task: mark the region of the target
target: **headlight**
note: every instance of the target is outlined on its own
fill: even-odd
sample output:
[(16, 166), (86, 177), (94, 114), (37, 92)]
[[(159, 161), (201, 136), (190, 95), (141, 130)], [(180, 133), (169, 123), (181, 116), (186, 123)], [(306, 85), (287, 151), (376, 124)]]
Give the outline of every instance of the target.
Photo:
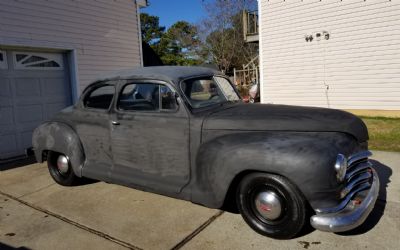
[(344, 179), (346, 174), (347, 166), (348, 166), (346, 157), (342, 154), (338, 154), (335, 165), (336, 175), (337, 180), (340, 182), (342, 182)]

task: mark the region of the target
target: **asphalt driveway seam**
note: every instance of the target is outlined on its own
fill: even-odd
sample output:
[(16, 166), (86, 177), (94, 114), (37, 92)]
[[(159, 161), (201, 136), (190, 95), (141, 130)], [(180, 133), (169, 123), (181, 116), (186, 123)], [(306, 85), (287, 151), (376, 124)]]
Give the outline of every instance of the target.
[(65, 217), (52, 212), (22, 200), (19, 198), (9, 194), (5, 193), (0, 190), (0, 194), (29, 207), (53, 217), (63, 221), (69, 224), (96, 235), (114, 243), (133, 250), (144, 250), (141, 248), (133, 245), (129, 243), (102, 232), (86, 226), (71, 220)]
[(224, 213), (224, 211), (220, 211), (214, 215), (196, 229), (182, 240), (173, 247), (172, 246), (171, 250), (176, 250), (181, 248), (187, 243), (191, 240), (197, 235), (201, 232), (219, 217)]

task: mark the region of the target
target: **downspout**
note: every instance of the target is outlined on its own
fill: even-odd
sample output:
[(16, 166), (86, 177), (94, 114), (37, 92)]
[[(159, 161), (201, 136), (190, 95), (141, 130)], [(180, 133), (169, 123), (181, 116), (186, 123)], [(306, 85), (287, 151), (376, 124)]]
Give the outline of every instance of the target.
[(329, 108), (331, 108), (329, 96), (329, 89), (330, 87), (328, 83), (326, 83), (326, 43), (325, 45), (326, 41), (324, 40), (322, 40), (323, 44), (323, 50), (324, 48), (323, 57), (323, 64), (324, 82), (323, 82), (325, 89), (325, 95), (328, 109)]

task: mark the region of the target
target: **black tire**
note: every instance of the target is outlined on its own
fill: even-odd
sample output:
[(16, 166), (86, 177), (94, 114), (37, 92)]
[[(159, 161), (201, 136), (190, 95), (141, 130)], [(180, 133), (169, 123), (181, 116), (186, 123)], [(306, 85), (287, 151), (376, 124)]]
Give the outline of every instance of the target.
[(62, 157), (62, 154), (56, 152), (50, 151), (49, 150), (47, 157), (47, 163), (50, 174), (54, 181), (63, 186), (72, 186), (76, 185), (79, 181), (79, 177), (76, 176), (73, 171), (70, 163), (68, 160), (68, 168), (67, 172), (63, 173), (58, 169), (57, 164), (58, 157), (61, 155)]
[[(263, 173), (253, 173), (244, 177), (238, 186), (237, 195), (236, 197), (239, 211), (246, 222), (252, 229), (262, 235), (278, 239), (288, 239), (292, 238), (301, 231), (305, 223), (307, 215), (307, 204), (302, 194), (295, 185), (285, 178), (281, 176)], [(281, 206), (279, 218), (269, 219), (264, 216), (256, 209), (256, 196), (262, 192), (270, 192), (274, 193), (280, 202)]]

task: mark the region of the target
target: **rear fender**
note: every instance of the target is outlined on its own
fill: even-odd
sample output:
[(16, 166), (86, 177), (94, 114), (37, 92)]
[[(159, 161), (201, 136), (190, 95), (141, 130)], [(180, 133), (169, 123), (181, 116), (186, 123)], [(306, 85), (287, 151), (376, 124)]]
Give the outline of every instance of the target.
[(64, 123), (56, 122), (49, 122), (41, 125), (35, 129), (33, 133), (32, 142), (36, 159), (39, 163), (44, 161), (43, 156), (45, 151), (53, 151), (61, 153), (67, 156), (69, 159), (74, 172), (78, 177), (82, 177), (82, 169), (84, 164), (85, 158), (84, 151), (80, 140), (76, 132), (68, 125)]

